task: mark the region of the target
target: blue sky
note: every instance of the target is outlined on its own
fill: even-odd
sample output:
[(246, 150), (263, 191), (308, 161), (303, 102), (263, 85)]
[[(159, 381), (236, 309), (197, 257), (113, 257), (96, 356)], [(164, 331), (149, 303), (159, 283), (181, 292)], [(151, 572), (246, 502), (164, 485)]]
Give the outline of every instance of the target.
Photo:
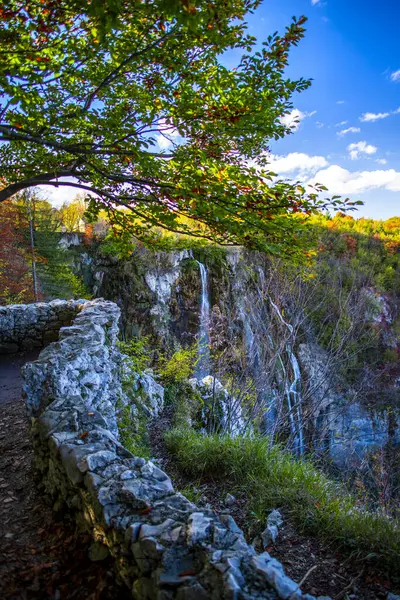
[[(385, 219), (400, 213), (400, 0), (382, 0), (378, 3), (366, 0), (265, 0), (256, 12), (248, 18), (249, 32), (262, 42), (274, 30), (282, 32), (293, 16), (307, 15), (308, 19), (306, 36), (299, 46), (292, 51), (287, 74), (292, 78), (304, 77), (313, 79), (312, 87), (294, 98), (294, 107), (300, 124), (293, 127), (294, 133), (279, 141), (271, 143), (271, 168), (285, 178), (322, 183), (329, 187), (329, 194), (340, 194), (365, 203), (354, 215)], [(47, 187), (46, 192), (57, 204), (74, 196), (77, 190), (65, 188), (51, 191)], [(236, 57), (233, 53), (223, 58), (231, 67), (235, 66)], [(287, 122), (295, 124), (291, 116)]]
[(293, 134), (271, 145), (274, 169), (285, 177), (319, 181), (329, 186), (329, 191), (363, 200), (365, 204), (359, 211), (359, 215), (384, 219), (400, 213), (400, 0), (382, 0), (378, 3), (367, 0), (266, 0), (253, 16), (248, 19), (251, 33), (261, 40), (274, 30), (282, 31), (293, 15), (306, 15), (308, 19), (306, 37), (292, 53), (287, 73), (291, 78), (304, 77), (314, 78), (311, 88), (294, 98), (294, 107), (299, 111), (300, 124)]

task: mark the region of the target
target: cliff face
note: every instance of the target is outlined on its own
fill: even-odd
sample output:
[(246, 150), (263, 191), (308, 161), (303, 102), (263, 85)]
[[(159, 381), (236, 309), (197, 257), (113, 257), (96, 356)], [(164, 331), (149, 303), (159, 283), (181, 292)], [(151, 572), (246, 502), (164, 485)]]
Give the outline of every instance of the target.
[(290, 269), (267, 260), (265, 256), (237, 249), (227, 251), (211, 248), (198, 251), (154, 252), (139, 247), (129, 259), (119, 260), (95, 252), (83, 254), (79, 267), (96, 296), (115, 301), (121, 309), (124, 337), (150, 335), (155, 348), (172, 351), (180, 345), (187, 346), (198, 342), (202, 375), (213, 374), (230, 387), (230, 393), (240, 399), (253, 423), (276, 441), (284, 441), (298, 455), (311, 452), (327, 456), (340, 466), (358, 466), (368, 454), (385, 447), (399, 445), (400, 373), (398, 355), (400, 344), (397, 329), (397, 296), (382, 293), (355, 278), (353, 283), (328, 294), (329, 282), (318, 272), (313, 281), (305, 280)]

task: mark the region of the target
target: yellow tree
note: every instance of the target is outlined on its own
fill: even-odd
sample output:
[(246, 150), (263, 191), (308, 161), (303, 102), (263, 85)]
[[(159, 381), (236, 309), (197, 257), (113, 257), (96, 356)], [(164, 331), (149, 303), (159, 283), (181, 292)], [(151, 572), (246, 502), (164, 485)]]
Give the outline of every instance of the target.
[(83, 217), (86, 209), (86, 206), (83, 194), (77, 194), (73, 200), (68, 203), (65, 201), (59, 210), (59, 217), (62, 224), (68, 232), (78, 232), (84, 229)]

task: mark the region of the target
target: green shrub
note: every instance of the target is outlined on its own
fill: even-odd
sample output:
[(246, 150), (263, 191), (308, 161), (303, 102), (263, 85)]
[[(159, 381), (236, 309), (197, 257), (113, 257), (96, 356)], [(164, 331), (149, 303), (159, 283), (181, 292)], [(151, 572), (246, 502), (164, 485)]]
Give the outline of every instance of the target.
[(119, 413), (118, 426), (121, 442), (124, 447), (135, 455), (147, 459), (151, 459), (151, 453), (148, 436), (147, 425), (148, 420), (140, 409), (126, 405)]
[(144, 336), (140, 338), (133, 338), (127, 342), (119, 342), (118, 345), (121, 352), (130, 358), (130, 366), (133, 371), (140, 374), (147, 368), (149, 368), (151, 364), (151, 358), (150, 341), (149, 336)]
[(349, 494), (343, 486), (331, 480), (308, 461), (298, 460), (277, 446), (271, 447), (266, 437), (223, 437), (215, 435), (206, 436), (181, 427), (166, 433), (165, 439), (170, 452), (175, 455), (181, 470), (186, 474), (196, 479), (206, 476), (220, 482), (228, 481), (248, 496), (250, 511), (265, 522), (266, 513), (274, 508), (282, 508), (289, 514), (300, 529), (318, 535), (324, 539), (330, 539), (365, 555), (379, 557), (399, 573), (400, 543), (400, 525), (398, 521), (388, 518), (383, 514), (368, 512), (359, 503), (356, 497)]
[(173, 384), (178, 384), (190, 378), (193, 374), (194, 368), (198, 354), (197, 345), (190, 348), (179, 348), (169, 359), (165, 358), (160, 360), (158, 371), (164, 385)]

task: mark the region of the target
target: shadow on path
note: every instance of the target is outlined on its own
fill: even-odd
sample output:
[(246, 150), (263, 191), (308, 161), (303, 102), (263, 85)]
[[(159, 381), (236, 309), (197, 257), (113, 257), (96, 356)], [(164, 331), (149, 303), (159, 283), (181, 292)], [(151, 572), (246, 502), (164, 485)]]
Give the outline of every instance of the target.
[(58, 522), (35, 484), (32, 462), (33, 455), (24, 403), (21, 397), (22, 383), (20, 368), (26, 361), (36, 359), (39, 352), (0, 358), (0, 600), (114, 600), (127, 598), (127, 592), (116, 585), (110, 559), (97, 563), (90, 561), (88, 554), (90, 537), (78, 532), (73, 524), (62, 514)]
[(27, 362), (34, 361), (39, 356), (40, 350), (24, 354), (8, 355), (0, 355), (0, 405), (19, 400), (21, 396), (22, 380), (20, 371), (22, 366)]

